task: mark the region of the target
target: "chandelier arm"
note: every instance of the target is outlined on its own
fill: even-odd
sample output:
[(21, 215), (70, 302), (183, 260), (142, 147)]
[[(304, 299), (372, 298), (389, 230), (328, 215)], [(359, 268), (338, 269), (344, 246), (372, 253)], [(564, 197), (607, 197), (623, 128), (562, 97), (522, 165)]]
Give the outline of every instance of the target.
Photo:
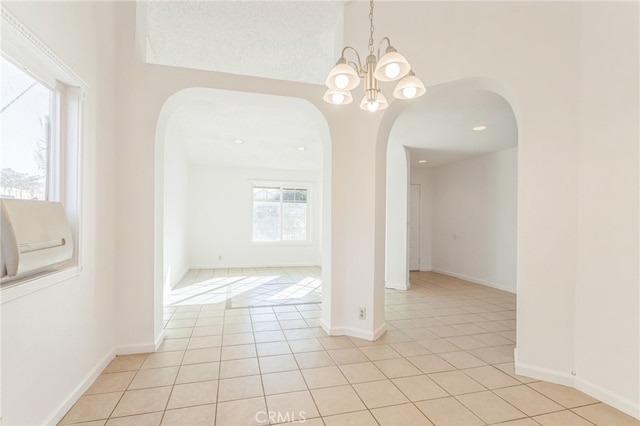
[(345, 58), (345, 54), (347, 50), (350, 50), (354, 52), (356, 56), (357, 60), (357, 64), (354, 62), (349, 62), (356, 70), (360, 77), (364, 74), (364, 70), (362, 64), (361, 59), (356, 49), (350, 46), (345, 46), (342, 51), (341, 56), (343, 58)]
[(386, 39), (387, 44), (387, 48), (390, 48), (391, 46), (390, 39), (386, 36), (381, 39), (380, 40), (378, 44), (377, 54), (378, 60), (380, 57), (380, 49), (382, 45), (382, 44)]
[(357, 72), (359, 77), (362, 78), (363, 78), (363, 74), (359, 68), (358, 69), (358, 64), (352, 61), (350, 61), (346, 63), (351, 66)]

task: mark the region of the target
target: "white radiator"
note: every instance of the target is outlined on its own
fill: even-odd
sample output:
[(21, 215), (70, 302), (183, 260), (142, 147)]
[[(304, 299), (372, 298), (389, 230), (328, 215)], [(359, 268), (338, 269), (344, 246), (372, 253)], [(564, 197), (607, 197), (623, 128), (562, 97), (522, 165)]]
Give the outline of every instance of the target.
[(10, 199), (2, 199), (0, 216), (1, 264), (1, 276), (17, 277), (55, 267), (72, 258), (73, 254), (73, 242), (70, 226), (62, 204), (58, 202)]

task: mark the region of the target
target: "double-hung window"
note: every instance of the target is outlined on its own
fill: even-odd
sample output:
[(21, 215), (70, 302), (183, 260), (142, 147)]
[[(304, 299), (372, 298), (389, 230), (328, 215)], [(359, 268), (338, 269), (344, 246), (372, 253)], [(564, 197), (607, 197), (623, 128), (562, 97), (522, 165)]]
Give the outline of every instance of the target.
[(252, 241), (257, 242), (304, 242), (309, 240), (309, 188), (296, 185), (287, 186), (253, 185), (253, 226)]

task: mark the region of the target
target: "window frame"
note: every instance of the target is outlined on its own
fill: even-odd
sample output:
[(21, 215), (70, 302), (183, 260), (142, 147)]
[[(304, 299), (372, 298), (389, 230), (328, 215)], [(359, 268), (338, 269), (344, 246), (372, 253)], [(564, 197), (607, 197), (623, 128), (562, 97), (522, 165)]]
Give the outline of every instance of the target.
[(63, 178), (60, 165), (63, 148), (60, 134), (61, 110), (61, 100), (65, 95), (65, 86), (51, 77), (50, 75), (37, 74), (4, 51), (6, 50), (4, 45), (0, 50), (0, 57), (14, 66), (40, 84), (50, 90), (52, 95), (50, 101), (49, 109), (50, 113), (49, 144), (47, 155), (47, 169), (45, 187), (45, 201), (58, 201), (63, 202), (60, 190), (60, 181)]
[(48, 179), (52, 184), (48, 189), (48, 199), (61, 202), (67, 214), (74, 242), (73, 258), (59, 268), (21, 277), (16, 279), (6, 279), (0, 283), (0, 305), (78, 276), (82, 270), (82, 188), (82, 120), (84, 96), (88, 88), (87, 83), (3, 6), (1, 6), (1, 30), (2, 42), (0, 53), (4, 58), (23, 70), (54, 91), (55, 112), (56, 116), (52, 118), (51, 137), (55, 151), (50, 152)]
[[(313, 219), (312, 215), (313, 209), (313, 184), (309, 182), (295, 181), (272, 181), (256, 180), (251, 182), (250, 193), (251, 200), (250, 205), (250, 219), (249, 240), (252, 245), (261, 246), (308, 246), (313, 244)], [(280, 220), (281, 224), (280, 231), (280, 240), (274, 241), (254, 241), (253, 219), (254, 209), (254, 189), (257, 187), (278, 188), (280, 191), (280, 209), (281, 215)], [(283, 201), (282, 192), (286, 189), (303, 189), (307, 191), (306, 210), (306, 239), (302, 240), (282, 240), (282, 207)]]

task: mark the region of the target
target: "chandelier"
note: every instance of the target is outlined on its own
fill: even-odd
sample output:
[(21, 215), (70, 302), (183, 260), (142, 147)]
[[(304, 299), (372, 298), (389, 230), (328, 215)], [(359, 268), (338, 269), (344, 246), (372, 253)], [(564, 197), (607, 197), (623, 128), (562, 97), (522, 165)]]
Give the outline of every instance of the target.
[[(399, 81), (393, 93), (394, 97), (400, 99), (410, 99), (418, 97), (424, 94), (426, 90), (424, 85), (420, 79), (416, 77), (405, 57), (399, 53), (392, 45), (388, 37), (382, 38), (378, 45), (377, 55), (374, 54), (373, 0), (370, 0), (370, 35), (368, 47), (369, 52), (364, 66), (356, 49), (350, 46), (344, 47), (335, 67), (330, 71), (326, 81), (327, 90), (323, 98), (326, 102), (337, 105), (350, 104), (353, 100), (351, 90), (356, 88), (360, 83), (360, 79), (364, 79), (364, 90), (365, 94), (360, 104), (361, 109), (373, 112), (387, 108), (388, 104), (386, 98), (380, 91), (380, 82)], [(347, 61), (345, 54), (348, 50), (355, 53), (357, 63)], [(380, 48), (384, 41), (387, 45), (384, 55), (380, 58)]]

